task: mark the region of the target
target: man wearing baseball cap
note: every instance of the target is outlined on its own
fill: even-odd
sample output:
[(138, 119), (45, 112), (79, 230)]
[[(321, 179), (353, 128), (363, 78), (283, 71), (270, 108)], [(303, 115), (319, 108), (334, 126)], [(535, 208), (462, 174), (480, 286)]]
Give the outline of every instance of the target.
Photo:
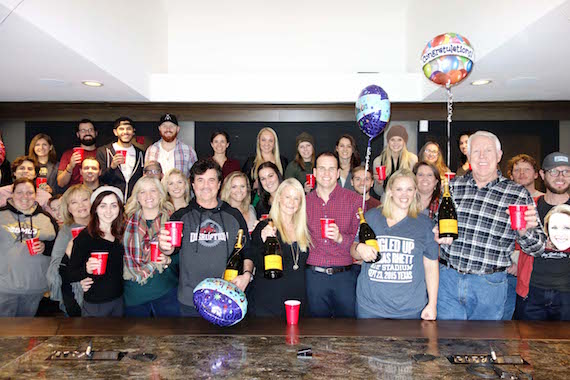
[(162, 168), (163, 173), (167, 173), (174, 168), (181, 170), (187, 178), (189, 176), (191, 167), (197, 160), (197, 155), (193, 148), (181, 142), (177, 137), (180, 130), (176, 116), (167, 112), (160, 119), (160, 123), (158, 128), (161, 136), (160, 140), (148, 147), (145, 156), (145, 162), (158, 161)]
[[(530, 320), (564, 319), (564, 310), (566, 310), (566, 318), (570, 317), (570, 262), (568, 254), (563, 252), (558, 252), (554, 254), (548, 249), (542, 254), (534, 258), (524, 254), (519, 255), (517, 287), (517, 301), (515, 315), (517, 319)], [(570, 160), (567, 154), (559, 152), (552, 152), (544, 158), (540, 175), (544, 182), (546, 189), (545, 195), (536, 198), (537, 210), (543, 226), (545, 222), (545, 218), (549, 211), (556, 206), (564, 204), (570, 205), (570, 197), (568, 193), (570, 185)], [(566, 270), (566, 275), (560, 275)]]

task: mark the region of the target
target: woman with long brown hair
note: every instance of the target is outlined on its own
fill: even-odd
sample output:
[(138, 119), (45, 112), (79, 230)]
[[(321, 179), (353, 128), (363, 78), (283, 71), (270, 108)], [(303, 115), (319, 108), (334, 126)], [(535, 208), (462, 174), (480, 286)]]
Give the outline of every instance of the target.
[(51, 138), (48, 134), (40, 133), (33, 137), (30, 143), (28, 156), (36, 161), (38, 168), (38, 173), (37, 178), (46, 178), (47, 181), (45, 185), (43, 184), (39, 187), (47, 191), (52, 194), (63, 193), (57, 184), (57, 176), (59, 164), (54, 146)]
[(347, 189), (354, 190), (351, 183), (351, 179), (352, 177), (351, 172), (354, 167), (359, 166), (361, 162), (360, 155), (358, 151), (356, 141), (353, 136), (344, 133), (337, 141), (335, 147), (335, 153), (339, 160), (340, 175), (338, 181), (340, 186)]
[(91, 278), (92, 282), (85, 293), (82, 308), (82, 317), (121, 317), (124, 313), (123, 290), (123, 258), (124, 254), (123, 235), (125, 226), (124, 209), (122, 201), (124, 195), (118, 188), (110, 186), (101, 186), (91, 196), (90, 220), (86, 228), (74, 239), (69, 266), (69, 279), (73, 282), (80, 281), (86, 278)]

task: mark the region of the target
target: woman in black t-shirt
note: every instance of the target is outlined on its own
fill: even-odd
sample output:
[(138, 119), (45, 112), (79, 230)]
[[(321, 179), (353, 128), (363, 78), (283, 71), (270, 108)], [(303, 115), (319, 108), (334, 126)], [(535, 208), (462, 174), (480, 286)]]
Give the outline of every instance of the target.
[[(125, 222), (121, 191), (117, 188), (110, 186), (104, 186), (97, 189), (91, 196), (92, 203), (89, 222), (86, 229), (80, 232), (73, 242), (69, 271), (70, 281), (79, 281), (87, 277), (92, 278), (92, 284), (83, 287), (85, 291), (82, 312), (82, 317), (120, 317), (124, 314), (123, 293), (123, 262), (124, 248), (122, 240)], [(106, 266), (103, 259), (92, 257), (92, 253), (107, 252)], [(105, 270), (103, 274), (95, 274), (103, 263)]]

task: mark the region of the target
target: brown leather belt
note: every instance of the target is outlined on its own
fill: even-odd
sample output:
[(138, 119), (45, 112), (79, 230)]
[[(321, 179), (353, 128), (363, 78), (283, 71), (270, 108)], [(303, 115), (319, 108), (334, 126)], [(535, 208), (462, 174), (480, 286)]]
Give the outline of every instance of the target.
[(473, 273), (460, 270), (450, 265), (448, 261), (440, 257), (439, 259), (439, 263), (449, 268), (456, 270), (458, 273), (463, 274), (473, 274), (478, 275), (487, 274), (491, 274), (499, 272), (502, 272), (506, 270), (506, 267), (502, 267), (490, 268), (486, 270), (482, 273)]
[(331, 267), (326, 267), (328, 268), (323, 267), (308, 265), (306, 267), (316, 272), (323, 273), (330, 275), (351, 270), (352, 266), (352, 265), (343, 266)]

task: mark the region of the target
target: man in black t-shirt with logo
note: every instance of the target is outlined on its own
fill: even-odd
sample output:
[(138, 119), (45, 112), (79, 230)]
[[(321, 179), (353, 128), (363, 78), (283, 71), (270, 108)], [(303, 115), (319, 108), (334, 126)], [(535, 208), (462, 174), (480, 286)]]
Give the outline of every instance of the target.
[[(517, 296), (517, 313), (518, 319), (527, 320), (570, 320), (570, 258), (567, 247), (560, 248), (553, 245), (550, 238), (543, 254), (534, 258), (534, 262), (530, 261), (530, 280), (528, 294), (525, 298)], [(541, 222), (545, 225), (545, 218), (549, 211), (556, 206), (564, 204), (570, 205), (570, 198), (568, 192), (570, 184), (570, 160), (567, 154), (559, 152), (554, 152), (545, 157), (540, 174), (546, 186), (546, 194), (537, 198), (537, 209)], [(519, 281), (525, 281), (524, 270), (519, 276)], [(517, 293), (519, 293), (520, 283), (517, 287)]]

